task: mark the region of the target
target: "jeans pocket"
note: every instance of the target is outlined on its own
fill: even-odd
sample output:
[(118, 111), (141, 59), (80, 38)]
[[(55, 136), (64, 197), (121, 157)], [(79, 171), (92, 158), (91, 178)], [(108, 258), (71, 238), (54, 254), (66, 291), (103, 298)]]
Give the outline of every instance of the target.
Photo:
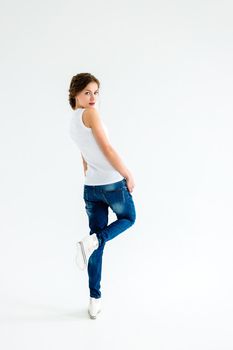
[(124, 187), (118, 187), (120, 188), (110, 189), (105, 189), (104, 192), (107, 193), (114, 193), (117, 192), (115, 193), (122, 191), (122, 188)]
[(104, 190), (103, 194), (105, 199), (110, 206), (119, 203), (124, 203), (125, 201), (125, 197), (124, 188), (122, 187), (118, 188), (109, 190)]

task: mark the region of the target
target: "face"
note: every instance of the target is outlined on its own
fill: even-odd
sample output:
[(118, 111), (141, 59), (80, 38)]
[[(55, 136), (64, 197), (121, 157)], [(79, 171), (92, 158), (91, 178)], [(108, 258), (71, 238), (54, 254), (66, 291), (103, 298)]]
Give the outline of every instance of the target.
[(99, 91), (97, 83), (94, 82), (90, 82), (82, 91), (77, 94), (75, 98), (76, 100), (76, 108), (85, 108), (89, 107), (91, 108), (95, 108), (97, 104), (97, 102)]

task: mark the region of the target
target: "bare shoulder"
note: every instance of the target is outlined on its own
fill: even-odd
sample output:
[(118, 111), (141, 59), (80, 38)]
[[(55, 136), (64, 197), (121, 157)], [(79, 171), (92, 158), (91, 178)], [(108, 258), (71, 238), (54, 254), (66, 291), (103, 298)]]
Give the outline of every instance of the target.
[(95, 109), (91, 108), (87, 108), (84, 112), (93, 134), (97, 142), (104, 153), (106, 156), (108, 153), (109, 149), (111, 146), (109, 138), (104, 127), (104, 125), (100, 116), (99, 112)]
[(85, 108), (84, 112), (83, 113), (83, 117), (86, 125), (88, 125), (88, 127), (92, 127), (91, 128), (101, 124), (102, 123), (101, 119), (100, 114), (96, 109), (89, 107), (91, 108)]

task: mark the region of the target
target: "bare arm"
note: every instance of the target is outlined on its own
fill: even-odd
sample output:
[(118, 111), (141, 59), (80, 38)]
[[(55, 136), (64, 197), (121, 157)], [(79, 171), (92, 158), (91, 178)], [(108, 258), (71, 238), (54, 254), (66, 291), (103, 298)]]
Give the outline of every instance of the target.
[(90, 108), (89, 110), (89, 108), (83, 113), (86, 113), (88, 121), (89, 124), (92, 129), (93, 134), (96, 140), (103, 152), (106, 157), (112, 165), (123, 177), (127, 179), (131, 176), (131, 173), (124, 163), (119, 155), (110, 143), (103, 127), (101, 119), (97, 110)]
[(87, 167), (87, 163), (83, 157), (82, 153), (81, 153), (83, 164), (84, 172), (85, 177), (86, 175)]

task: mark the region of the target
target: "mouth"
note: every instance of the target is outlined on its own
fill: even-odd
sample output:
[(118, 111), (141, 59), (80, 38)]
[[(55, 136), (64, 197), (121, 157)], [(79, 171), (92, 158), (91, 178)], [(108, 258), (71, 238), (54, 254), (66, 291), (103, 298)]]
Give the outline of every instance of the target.
[(95, 105), (95, 103), (89, 103), (89, 105)]

